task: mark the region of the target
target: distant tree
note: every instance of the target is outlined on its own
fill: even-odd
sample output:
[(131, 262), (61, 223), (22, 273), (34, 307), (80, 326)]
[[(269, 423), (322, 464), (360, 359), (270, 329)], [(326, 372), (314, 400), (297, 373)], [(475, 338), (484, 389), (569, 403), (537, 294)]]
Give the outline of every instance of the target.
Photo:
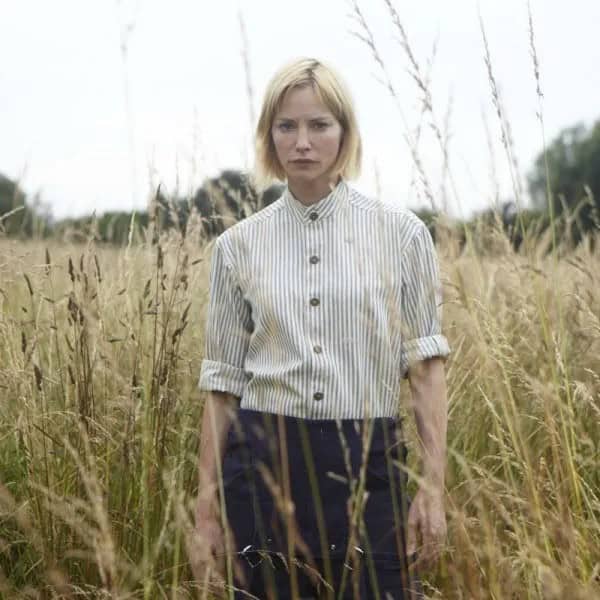
[[(511, 200), (506, 200), (496, 208), (489, 208), (476, 212), (467, 220), (448, 219), (443, 214), (434, 212), (429, 209), (414, 209), (415, 214), (426, 224), (435, 242), (444, 243), (444, 239), (451, 239), (458, 244), (458, 249), (464, 249), (467, 245), (472, 246), (479, 254), (493, 254), (505, 251), (505, 246), (497, 234), (502, 233), (515, 251), (519, 251), (525, 239), (539, 241), (549, 225), (549, 219), (546, 212), (535, 209), (527, 209), (519, 211), (515, 202)], [(559, 226), (558, 231), (562, 231)]]
[[(134, 212), (116, 211), (109, 211), (98, 215), (88, 215), (74, 218), (70, 217), (64, 218), (54, 224), (53, 232), (57, 236), (70, 241), (93, 239), (97, 241), (120, 245), (126, 245), (129, 241), (130, 235), (134, 243), (144, 239), (145, 233), (149, 223), (149, 216), (147, 211), (143, 210)], [(159, 227), (163, 228), (164, 217)]]
[(27, 206), (25, 201), (26, 197), (24, 192), (20, 188), (17, 183), (0, 173), (0, 230), (10, 235), (13, 235), (21, 232), (30, 235), (32, 231), (22, 231), (30, 219), (27, 218)]
[(103, 213), (97, 220), (96, 224), (98, 235), (102, 241), (110, 242), (122, 245), (128, 242), (131, 227), (134, 226), (134, 231), (138, 231), (138, 228), (145, 228), (148, 224), (148, 215), (146, 211), (137, 212), (132, 224), (132, 213), (121, 211)]
[(233, 224), (268, 206), (280, 196), (283, 190), (283, 186), (276, 183), (260, 193), (256, 190), (247, 174), (236, 170), (225, 170), (218, 176), (206, 180), (193, 197), (191, 203), (201, 217), (205, 232), (210, 237), (218, 235)]
[(502, 230), (514, 249), (518, 251), (526, 239), (537, 243), (546, 231), (549, 225), (548, 213), (544, 210), (527, 208), (519, 210), (517, 204), (511, 200), (506, 200), (498, 208), (488, 209), (477, 214), (465, 225), (472, 233), (474, 243), (480, 245), (490, 238), (485, 233)]
[(600, 120), (590, 130), (580, 124), (564, 130), (548, 146), (546, 154), (540, 153), (528, 178), (529, 188), (534, 207), (539, 210), (547, 211), (547, 174), (551, 197), (552, 207), (556, 216), (562, 216), (566, 230), (577, 243), (586, 232), (600, 229)]
[(95, 218), (90, 216), (62, 219), (56, 226), (56, 232), (62, 236), (85, 238), (91, 236), (98, 240), (121, 245), (127, 243), (133, 225), (132, 236), (134, 240), (142, 239), (148, 226), (153, 223), (158, 231), (175, 228), (185, 234), (192, 213), (196, 213), (200, 219), (204, 236), (209, 239), (217, 236), (230, 226), (267, 206), (279, 197), (283, 189), (281, 185), (274, 185), (260, 193), (254, 187), (246, 174), (235, 170), (225, 170), (215, 177), (206, 179), (198, 190), (189, 198), (168, 197), (161, 187), (157, 190), (150, 206), (150, 211), (137, 211), (133, 222), (131, 212), (107, 212)]
[(0, 233), (12, 236), (30, 237), (34, 235), (40, 237), (48, 235), (50, 228), (50, 213), (48, 207), (43, 204), (38, 195), (28, 198), (18, 183), (0, 173)]

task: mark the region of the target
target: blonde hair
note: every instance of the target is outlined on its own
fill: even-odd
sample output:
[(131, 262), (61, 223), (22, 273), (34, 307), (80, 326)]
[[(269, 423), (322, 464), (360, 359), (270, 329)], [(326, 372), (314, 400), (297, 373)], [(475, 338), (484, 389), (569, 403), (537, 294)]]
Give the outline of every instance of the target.
[(345, 179), (355, 179), (360, 173), (362, 154), (362, 144), (352, 100), (347, 88), (332, 68), (315, 59), (307, 58), (299, 58), (285, 65), (277, 71), (267, 86), (257, 126), (255, 140), (255, 161), (254, 178), (256, 186), (261, 189), (266, 187), (274, 180), (286, 180), (286, 173), (277, 156), (272, 137), (272, 124), (287, 92), (292, 89), (310, 85), (323, 103), (342, 126), (342, 140), (337, 159), (332, 168), (332, 173), (337, 179), (338, 174)]

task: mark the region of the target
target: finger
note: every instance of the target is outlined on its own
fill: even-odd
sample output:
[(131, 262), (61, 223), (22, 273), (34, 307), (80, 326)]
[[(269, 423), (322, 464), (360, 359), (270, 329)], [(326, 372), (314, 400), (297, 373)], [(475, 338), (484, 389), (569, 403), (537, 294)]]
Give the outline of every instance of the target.
[(240, 582), (241, 586), (246, 586), (248, 582), (246, 580), (246, 576), (242, 560), (240, 558), (236, 553), (233, 558), (233, 571), (235, 575), (235, 579)]
[(427, 569), (433, 569), (436, 565), (441, 554), (442, 545), (432, 539), (428, 539), (427, 542), (423, 543), (420, 549), (420, 559), (419, 561), (422, 566)]
[(409, 572), (418, 574), (424, 566), (423, 561), (420, 548), (419, 551), (408, 555), (408, 566)]
[(413, 570), (418, 568), (420, 560), (420, 556), (418, 553), (414, 552), (414, 553), (407, 554), (407, 561), (409, 569), (409, 570)]
[(409, 556), (415, 554), (417, 549), (417, 541), (419, 530), (420, 521), (418, 513), (415, 510), (409, 511), (407, 526), (407, 540), (406, 551)]
[(218, 555), (214, 565), (215, 576), (218, 581), (222, 581), (226, 580), (228, 571), (228, 555)]
[(428, 546), (428, 553), (430, 562), (435, 563), (439, 557), (445, 545), (446, 534), (445, 523), (439, 522), (435, 523), (430, 521), (428, 524), (428, 529), (423, 542)]
[(417, 564), (421, 568), (429, 568), (430, 555), (429, 552), (429, 545), (422, 543), (419, 548), (418, 555)]
[(423, 536), (422, 553), (424, 563), (428, 569), (432, 568), (435, 564), (435, 562), (438, 545), (436, 538), (432, 535), (431, 530)]
[(224, 546), (218, 541), (220, 540), (213, 540), (213, 541), (210, 546), (210, 553), (212, 557), (216, 560), (225, 550)]

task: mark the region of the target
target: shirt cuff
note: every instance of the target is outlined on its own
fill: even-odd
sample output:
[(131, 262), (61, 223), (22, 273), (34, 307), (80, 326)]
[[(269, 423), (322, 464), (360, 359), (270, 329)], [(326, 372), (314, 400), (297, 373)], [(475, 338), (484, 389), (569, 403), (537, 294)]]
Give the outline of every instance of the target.
[(198, 385), (199, 389), (205, 391), (218, 391), (227, 392), (241, 398), (245, 389), (248, 378), (242, 368), (236, 367), (228, 364), (207, 359), (204, 359), (201, 364), (201, 370)]
[(446, 358), (450, 353), (450, 348), (447, 340), (444, 335), (439, 334), (430, 336), (413, 339), (403, 343), (401, 358), (401, 371), (404, 377), (406, 377), (409, 366), (420, 360), (436, 357)]

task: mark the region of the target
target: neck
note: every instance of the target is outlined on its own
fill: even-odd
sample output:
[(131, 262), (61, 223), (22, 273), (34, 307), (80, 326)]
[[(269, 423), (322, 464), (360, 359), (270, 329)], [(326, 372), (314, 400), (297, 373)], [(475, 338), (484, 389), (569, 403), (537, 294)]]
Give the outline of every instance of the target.
[(288, 188), (293, 195), (298, 201), (307, 206), (314, 204), (329, 194), (339, 181), (339, 176), (336, 181), (328, 179), (311, 181), (300, 181), (288, 179)]

